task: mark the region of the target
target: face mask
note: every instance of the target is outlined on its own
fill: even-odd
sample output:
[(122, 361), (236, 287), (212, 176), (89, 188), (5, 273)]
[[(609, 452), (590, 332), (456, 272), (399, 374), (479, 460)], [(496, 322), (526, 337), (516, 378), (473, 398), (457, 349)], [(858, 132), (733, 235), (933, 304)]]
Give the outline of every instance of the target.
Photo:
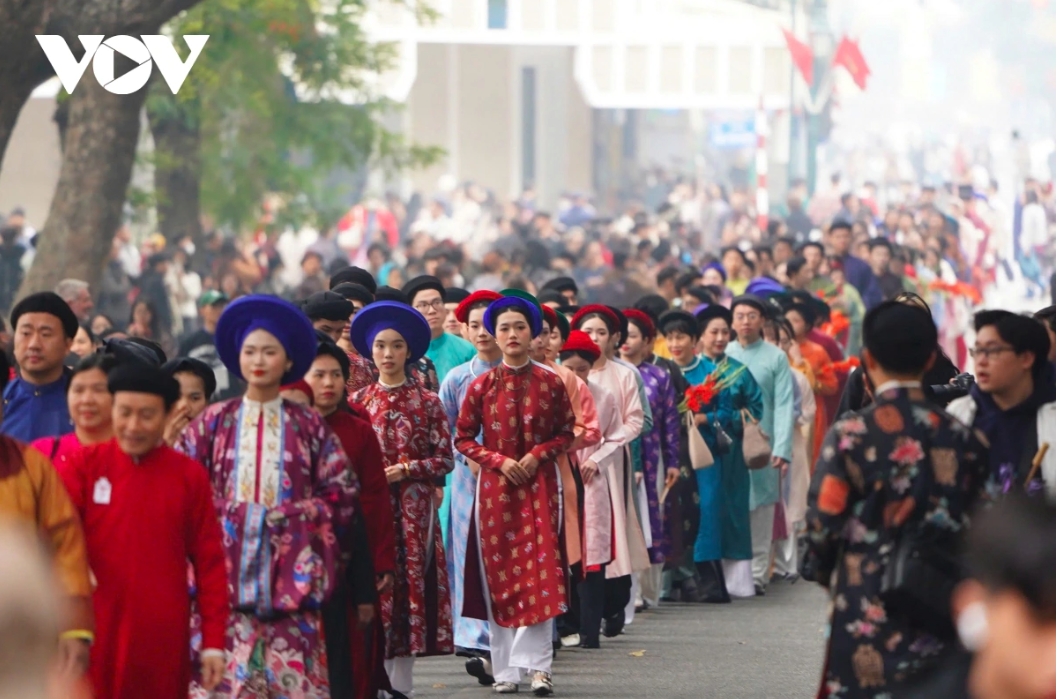
[(188, 256), (193, 256), (196, 250), (196, 248), (193, 242), (188, 242), (181, 247)]

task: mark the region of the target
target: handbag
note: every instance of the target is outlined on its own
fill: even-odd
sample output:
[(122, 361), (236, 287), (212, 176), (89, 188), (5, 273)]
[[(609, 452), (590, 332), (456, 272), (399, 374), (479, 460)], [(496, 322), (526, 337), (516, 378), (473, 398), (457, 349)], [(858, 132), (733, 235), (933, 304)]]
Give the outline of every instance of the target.
[(685, 417), (688, 435), (688, 440), (690, 463), (694, 470), (699, 470), (713, 466), (714, 462), (714, 458), (712, 453), (696, 425), (694, 421), (693, 413), (688, 411)]
[(742, 447), (744, 460), (748, 469), (753, 470), (764, 468), (770, 463), (772, 452), (769, 437), (763, 430), (759, 423), (748, 410), (743, 408), (741, 412), (743, 427)]
[(730, 452), (733, 445), (733, 440), (727, 432), (723, 428), (719, 422), (712, 422), (715, 439), (715, 453), (719, 455), (724, 455)]

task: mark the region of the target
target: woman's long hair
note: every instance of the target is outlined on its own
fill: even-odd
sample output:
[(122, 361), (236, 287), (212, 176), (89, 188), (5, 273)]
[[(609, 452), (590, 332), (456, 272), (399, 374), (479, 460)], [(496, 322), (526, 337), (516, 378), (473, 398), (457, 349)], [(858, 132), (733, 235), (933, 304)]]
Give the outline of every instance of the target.
[(149, 300), (145, 298), (137, 298), (133, 304), (131, 309), (129, 322), (130, 326), (135, 322), (135, 313), (138, 306), (145, 305), (151, 315), (151, 320), (149, 326), (151, 334), (151, 339), (156, 341), (163, 336), (157, 311), (153, 303)]

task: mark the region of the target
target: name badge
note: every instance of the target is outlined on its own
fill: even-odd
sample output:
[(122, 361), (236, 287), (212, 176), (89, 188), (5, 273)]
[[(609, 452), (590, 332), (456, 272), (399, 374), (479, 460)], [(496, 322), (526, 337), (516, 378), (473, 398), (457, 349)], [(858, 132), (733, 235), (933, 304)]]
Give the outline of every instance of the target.
[(110, 504), (111, 500), (112, 488), (110, 481), (105, 477), (102, 477), (95, 482), (93, 496), (93, 502), (97, 504), (106, 505)]

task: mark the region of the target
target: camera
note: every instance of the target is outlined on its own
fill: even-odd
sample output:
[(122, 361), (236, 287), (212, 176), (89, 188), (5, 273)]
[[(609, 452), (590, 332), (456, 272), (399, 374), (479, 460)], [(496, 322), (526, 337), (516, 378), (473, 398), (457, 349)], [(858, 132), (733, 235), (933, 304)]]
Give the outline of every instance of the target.
[(969, 373), (961, 373), (952, 379), (951, 383), (945, 384), (928, 386), (935, 399), (947, 402), (968, 395), (975, 382), (974, 376)]

